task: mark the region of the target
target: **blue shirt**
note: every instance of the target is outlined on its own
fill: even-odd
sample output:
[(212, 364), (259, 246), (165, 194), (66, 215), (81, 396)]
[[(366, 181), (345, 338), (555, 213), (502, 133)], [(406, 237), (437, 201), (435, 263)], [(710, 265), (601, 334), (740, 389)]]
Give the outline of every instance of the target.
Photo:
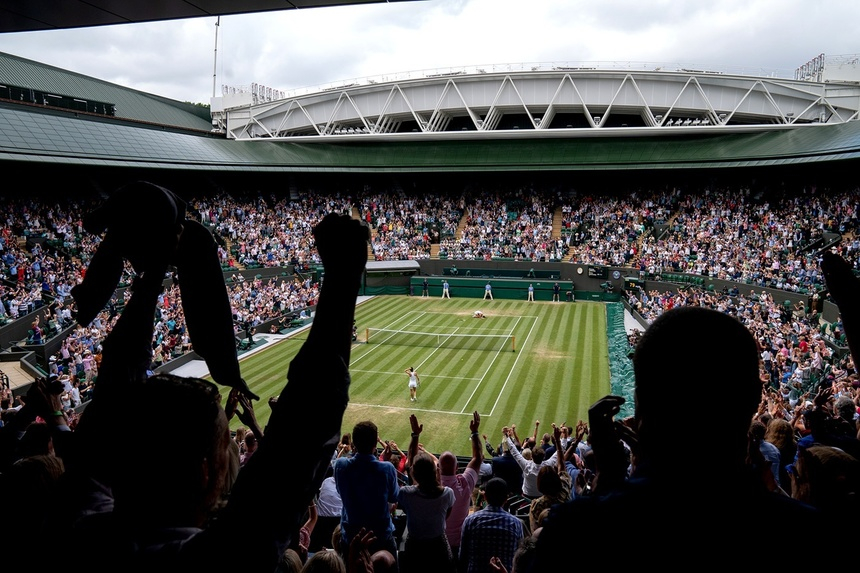
[(460, 556), (464, 571), (471, 573), (479, 571), (489, 571), (489, 564), (491, 557), (497, 556), (510, 572), (513, 567), (513, 557), (523, 536), (523, 525), (521, 520), (499, 506), (489, 506), (484, 509), (473, 513), (466, 518), (463, 524), (460, 545)]
[(373, 530), (379, 540), (383, 540), (393, 535), (394, 528), (389, 504), (395, 503), (399, 492), (396, 469), (391, 463), (379, 461), (373, 454), (356, 454), (355, 456), (338, 458), (334, 465), (334, 475), (336, 487), (343, 504), (341, 517), (343, 540), (351, 540), (362, 526)]

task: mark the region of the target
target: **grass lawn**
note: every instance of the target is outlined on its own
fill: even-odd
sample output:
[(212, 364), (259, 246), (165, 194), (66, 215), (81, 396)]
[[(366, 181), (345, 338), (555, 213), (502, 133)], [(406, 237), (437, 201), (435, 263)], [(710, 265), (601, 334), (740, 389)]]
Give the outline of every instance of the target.
[[(604, 304), (588, 302), (565, 303), (507, 300), (445, 299), (403, 296), (379, 296), (359, 305), (355, 314), (360, 337), (352, 352), (350, 402), (341, 431), (349, 432), (356, 421), (370, 419), (378, 425), (381, 439), (395, 440), (405, 450), (410, 440), (409, 415), (414, 413), (424, 428), (422, 443), (431, 451), (450, 450), (459, 455), (470, 455), (469, 422), (475, 409), (481, 414), (481, 430), (497, 446), (503, 426), (515, 424), (520, 438), (533, 434), (535, 420), (541, 420), (540, 433), (551, 432), (551, 422), (572, 424), (587, 419), (587, 408), (597, 399), (609, 393), (609, 372)], [(289, 364), (305, 339), (302, 333), (241, 361), (242, 375), (261, 399), (256, 408), (257, 418), (264, 427), (270, 412), (266, 399), (281, 392)], [(481, 350), (447, 347), (452, 340), (468, 344), (468, 339), (450, 335), (513, 335), (516, 349)], [(413, 339), (406, 344), (385, 343), (386, 333), (371, 337), (370, 343), (362, 343), (367, 327), (430, 333), (418, 346)], [(421, 379), (417, 402), (410, 401), (405, 368), (414, 367)], [(471, 314), (479, 308), (488, 318), (474, 319)], [(314, 406), (308, 405), (308, 415), (313, 416)]]

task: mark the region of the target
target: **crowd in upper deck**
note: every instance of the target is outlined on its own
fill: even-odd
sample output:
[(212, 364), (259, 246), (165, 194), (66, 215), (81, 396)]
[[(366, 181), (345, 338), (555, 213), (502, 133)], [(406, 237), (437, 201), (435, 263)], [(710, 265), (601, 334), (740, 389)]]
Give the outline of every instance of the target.
[[(426, 259), (438, 243), (438, 257), (456, 260), (562, 261), (632, 267), (651, 277), (673, 272), (716, 277), (750, 285), (813, 293), (823, 285), (815, 256), (831, 232), (843, 238), (834, 248), (860, 270), (860, 237), (857, 232), (859, 188), (831, 189), (807, 187), (794, 192), (754, 192), (745, 187), (672, 188), (587, 193), (532, 184), (500, 189), (470, 186), (461, 193), (384, 191), (367, 187), (356, 193), (308, 193), (296, 200), (272, 193), (223, 194), (188, 198), (189, 211), (217, 236), (223, 269), (248, 275), (247, 280), (231, 281), (227, 286), (237, 325), (255, 325), (314, 304), (317, 287), (303, 276), (256, 280), (252, 268), (294, 266), (301, 270), (319, 262), (310, 231), (326, 212), (348, 213), (367, 222), (372, 228), (371, 256), (377, 260)], [(0, 320), (8, 322), (48, 305), (49, 316), (33, 324), (31, 342), (43, 341), (68, 324), (74, 311), (69, 292), (82, 278), (99, 238), (83, 231), (82, 220), (97, 198), (62, 198), (33, 196), (4, 198), (5, 215), (0, 224)], [(166, 287), (165, 299), (173, 302), (162, 311), (153, 345), (162, 350), (166, 361), (190, 346), (183, 342), (184, 326), (178, 289)], [(131, 284), (134, 272), (127, 265), (121, 284)], [(110, 320), (103, 320), (104, 335), (111, 329)], [(121, 308), (124, 301), (121, 294), (114, 303)], [(655, 313), (649, 306), (642, 314)]]

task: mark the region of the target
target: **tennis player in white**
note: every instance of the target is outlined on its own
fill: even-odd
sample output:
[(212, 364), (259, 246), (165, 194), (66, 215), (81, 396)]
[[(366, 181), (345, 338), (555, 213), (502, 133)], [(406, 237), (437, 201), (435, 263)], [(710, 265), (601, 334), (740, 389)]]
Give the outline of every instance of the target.
[(414, 402), (417, 401), (417, 389), (420, 383), (419, 377), (417, 373), (414, 369), (414, 367), (410, 367), (405, 370), (405, 372), (409, 378), (408, 386), (410, 393), (410, 401)]

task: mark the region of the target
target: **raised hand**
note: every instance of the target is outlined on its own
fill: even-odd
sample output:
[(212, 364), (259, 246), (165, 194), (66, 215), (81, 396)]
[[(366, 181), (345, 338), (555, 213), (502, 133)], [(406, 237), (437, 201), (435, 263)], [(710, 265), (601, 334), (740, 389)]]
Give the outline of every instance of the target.
[(369, 547), (376, 541), (376, 537), (372, 530), (368, 532), (365, 528), (361, 528), (351, 541), (349, 547), (347, 569), (349, 573), (373, 573), (373, 565)]
[(232, 419), (236, 414), (238, 410), (239, 404), (239, 397), (241, 393), (239, 389), (233, 388), (228, 395), (226, 402), (224, 407), (226, 416), (228, 421)]
[(602, 490), (610, 490), (625, 479), (627, 463), (625, 452), (618, 434), (618, 427), (614, 421), (614, 416), (618, 414), (625, 401), (624, 397), (608, 395), (600, 399), (589, 408), (589, 421), (592, 431), (590, 435), (598, 470), (596, 475)]
[[(473, 418), (470, 422), (470, 430), (473, 434), (479, 432), (480, 422), (480, 416), (478, 412), (474, 410), (473, 414)], [(486, 436), (483, 437), (486, 439)]]
[(413, 434), (420, 434), (423, 430), (423, 424), (419, 424), (416, 416), (413, 413), (410, 417), (411, 430)]
[(489, 565), (491, 570), (502, 573), (508, 573), (506, 568), (502, 562), (498, 557), (495, 556), (491, 558)]
[(367, 261), (367, 248), (370, 237), (370, 230), (366, 223), (345, 215), (330, 213), (323, 218), (313, 230), (316, 246), (325, 269), (340, 268), (345, 268), (351, 271), (359, 271), (364, 268)]

